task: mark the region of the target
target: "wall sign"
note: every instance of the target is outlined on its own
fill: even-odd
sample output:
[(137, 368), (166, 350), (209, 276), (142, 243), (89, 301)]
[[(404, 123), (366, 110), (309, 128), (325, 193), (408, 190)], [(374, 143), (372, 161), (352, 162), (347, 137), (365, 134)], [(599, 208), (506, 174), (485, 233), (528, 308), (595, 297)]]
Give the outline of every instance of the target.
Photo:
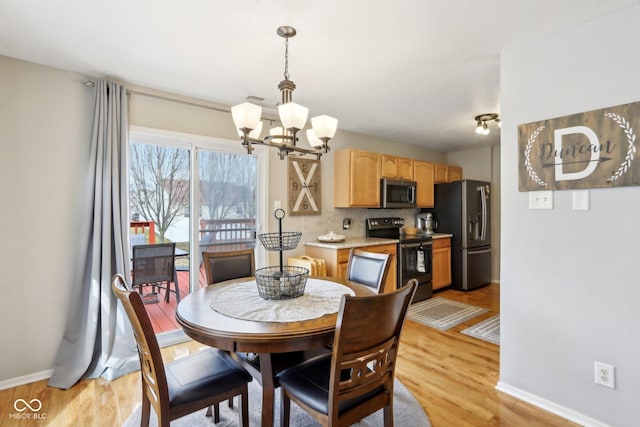
[(320, 162), (317, 160), (288, 158), (288, 188), (289, 210), (290, 215), (319, 215), (321, 208), (321, 179)]
[(636, 157), (636, 133), (640, 131), (640, 102), (629, 104), (531, 123), (518, 126), (519, 162), (519, 191), (529, 191), (634, 186), (640, 185), (640, 166)]

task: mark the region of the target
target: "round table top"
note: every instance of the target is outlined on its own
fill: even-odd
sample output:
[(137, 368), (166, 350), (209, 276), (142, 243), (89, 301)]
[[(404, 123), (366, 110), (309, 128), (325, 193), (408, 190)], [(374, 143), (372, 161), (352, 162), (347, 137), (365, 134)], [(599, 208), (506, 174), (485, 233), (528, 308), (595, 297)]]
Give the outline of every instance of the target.
[[(176, 311), (176, 319), (188, 336), (201, 343), (229, 351), (264, 353), (271, 353), (303, 350), (318, 345), (326, 345), (332, 342), (338, 313), (328, 314), (315, 319), (287, 322), (268, 322), (238, 319), (227, 316), (212, 309), (209, 303), (216, 291), (230, 282), (246, 282), (248, 278), (243, 278), (211, 285), (207, 287), (198, 289), (183, 298), (178, 305)], [(352, 289), (356, 296), (373, 295), (372, 290), (366, 286), (340, 279), (325, 277), (315, 277), (319, 279), (339, 283)]]

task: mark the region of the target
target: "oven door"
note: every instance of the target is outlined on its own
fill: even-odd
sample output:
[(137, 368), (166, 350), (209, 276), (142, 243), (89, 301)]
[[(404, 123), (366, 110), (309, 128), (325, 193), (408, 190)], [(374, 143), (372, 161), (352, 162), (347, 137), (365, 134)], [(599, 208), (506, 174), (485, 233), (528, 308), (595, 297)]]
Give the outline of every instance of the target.
[(414, 298), (413, 302), (419, 301), (428, 298), (432, 295), (432, 241), (423, 242), (399, 243), (398, 248), (398, 275), (397, 286), (400, 287), (406, 284), (407, 281), (413, 278), (418, 279), (418, 289)]

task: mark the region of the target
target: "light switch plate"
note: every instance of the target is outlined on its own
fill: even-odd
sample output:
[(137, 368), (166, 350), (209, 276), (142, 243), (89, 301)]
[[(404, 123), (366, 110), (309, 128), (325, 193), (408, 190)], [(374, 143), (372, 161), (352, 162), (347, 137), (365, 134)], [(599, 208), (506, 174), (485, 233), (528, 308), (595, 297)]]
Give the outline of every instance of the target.
[(553, 191), (530, 191), (529, 194), (529, 209), (553, 209)]
[(572, 198), (572, 210), (580, 210), (589, 211), (589, 190), (579, 190), (577, 191), (573, 191)]

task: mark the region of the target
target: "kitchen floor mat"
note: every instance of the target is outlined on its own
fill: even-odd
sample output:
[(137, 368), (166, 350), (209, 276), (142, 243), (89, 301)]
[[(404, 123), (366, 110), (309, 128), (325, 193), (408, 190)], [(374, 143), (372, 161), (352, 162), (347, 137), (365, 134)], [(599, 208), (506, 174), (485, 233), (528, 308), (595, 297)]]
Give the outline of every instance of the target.
[(479, 323), (461, 331), (461, 333), (499, 345), (500, 341), (500, 315), (497, 314)]
[(419, 322), (431, 327), (441, 330), (447, 330), (489, 310), (487, 309), (466, 304), (450, 300), (440, 297), (435, 297), (430, 299), (416, 303), (410, 306), (408, 313), (409, 319)]

